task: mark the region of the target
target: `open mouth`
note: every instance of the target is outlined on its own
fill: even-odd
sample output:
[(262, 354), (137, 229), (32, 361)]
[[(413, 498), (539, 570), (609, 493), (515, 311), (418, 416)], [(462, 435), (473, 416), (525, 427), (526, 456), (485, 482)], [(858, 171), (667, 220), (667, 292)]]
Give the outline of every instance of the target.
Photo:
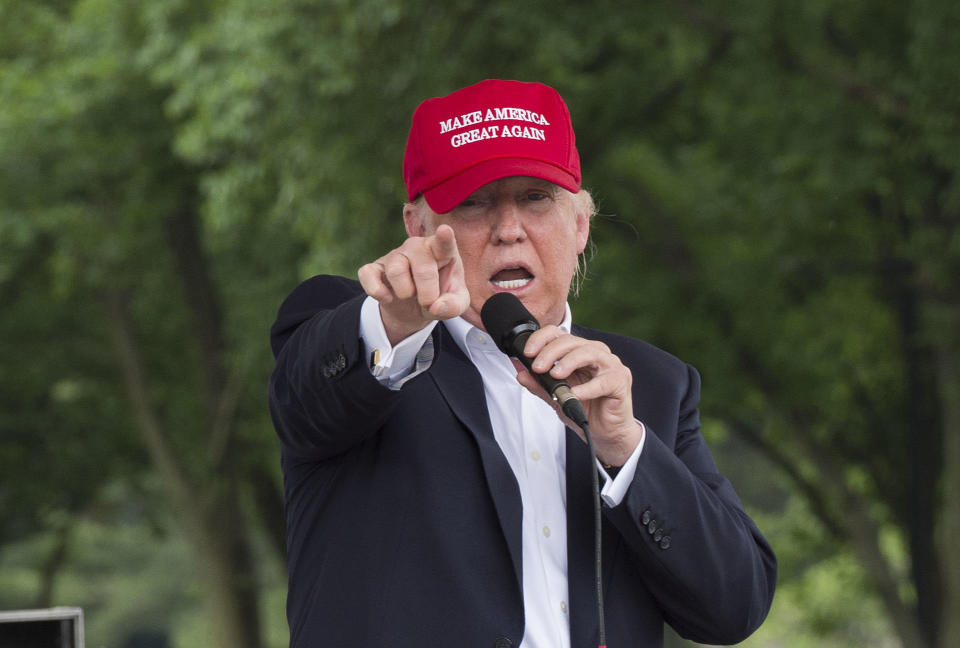
[(492, 283), (501, 289), (508, 290), (518, 289), (523, 287), (533, 280), (533, 276), (527, 269), (520, 267), (514, 267), (512, 268), (506, 268), (495, 273), (490, 279)]

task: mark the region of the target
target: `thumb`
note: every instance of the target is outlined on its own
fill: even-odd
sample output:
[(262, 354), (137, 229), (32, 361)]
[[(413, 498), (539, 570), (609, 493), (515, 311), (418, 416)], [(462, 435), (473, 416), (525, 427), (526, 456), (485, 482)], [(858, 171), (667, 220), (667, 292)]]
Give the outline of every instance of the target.
[(515, 358), (511, 357), (510, 360), (517, 372), (517, 381), (524, 387), (535, 395), (545, 400), (549, 403), (553, 402), (546, 390), (528, 369), (520, 361)]

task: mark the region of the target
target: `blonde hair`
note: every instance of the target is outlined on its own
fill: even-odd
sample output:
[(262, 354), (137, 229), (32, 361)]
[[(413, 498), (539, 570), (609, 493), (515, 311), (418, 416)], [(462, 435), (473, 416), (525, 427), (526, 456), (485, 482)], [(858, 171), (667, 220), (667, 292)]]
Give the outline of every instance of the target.
[[(575, 296), (579, 296), (580, 291), (587, 276), (587, 256), (592, 256), (595, 251), (595, 246), (591, 237), (582, 253), (578, 254), (576, 266), (573, 278), (572, 277), (569, 293)], [(579, 192), (573, 195), (577, 209), (587, 214), (590, 224), (598, 212), (596, 205), (591, 193), (586, 188), (582, 188)]]

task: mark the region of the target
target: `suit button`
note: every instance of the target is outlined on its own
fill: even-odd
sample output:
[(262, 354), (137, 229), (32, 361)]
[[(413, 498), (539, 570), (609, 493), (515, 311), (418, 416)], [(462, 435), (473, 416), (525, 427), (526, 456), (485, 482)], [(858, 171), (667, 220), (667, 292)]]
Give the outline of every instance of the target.
[(663, 550), (669, 549), (671, 545), (671, 537), (668, 535), (662, 538), (659, 543), (660, 548)]
[(509, 638), (505, 637), (498, 637), (493, 644), (494, 648), (513, 648), (514, 644)]
[(649, 508), (643, 512), (640, 520), (642, 525), (646, 526), (651, 520), (651, 514)]
[(662, 529), (657, 529), (655, 533), (653, 534), (653, 538), (655, 542), (660, 542), (663, 536), (663, 534)]
[(657, 530), (658, 526), (658, 521), (656, 520), (650, 520), (648, 524), (647, 525), (647, 529), (648, 533), (652, 535)]

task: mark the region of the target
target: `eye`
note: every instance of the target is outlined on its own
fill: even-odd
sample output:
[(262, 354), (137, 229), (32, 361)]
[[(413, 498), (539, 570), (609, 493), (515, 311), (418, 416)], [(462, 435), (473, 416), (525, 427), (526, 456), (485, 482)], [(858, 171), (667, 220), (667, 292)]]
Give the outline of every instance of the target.
[(553, 208), (554, 202), (555, 194), (543, 187), (530, 187), (521, 193), (518, 197), (518, 204), (522, 206), (527, 211), (534, 214), (548, 213)]
[(483, 216), (488, 205), (488, 200), (479, 195), (471, 195), (454, 208), (453, 213), (457, 218), (464, 220), (475, 220)]
[(489, 197), (482, 193), (479, 192), (472, 194), (463, 200), (457, 207), (475, 207), (484, 206), (491, 201)]

